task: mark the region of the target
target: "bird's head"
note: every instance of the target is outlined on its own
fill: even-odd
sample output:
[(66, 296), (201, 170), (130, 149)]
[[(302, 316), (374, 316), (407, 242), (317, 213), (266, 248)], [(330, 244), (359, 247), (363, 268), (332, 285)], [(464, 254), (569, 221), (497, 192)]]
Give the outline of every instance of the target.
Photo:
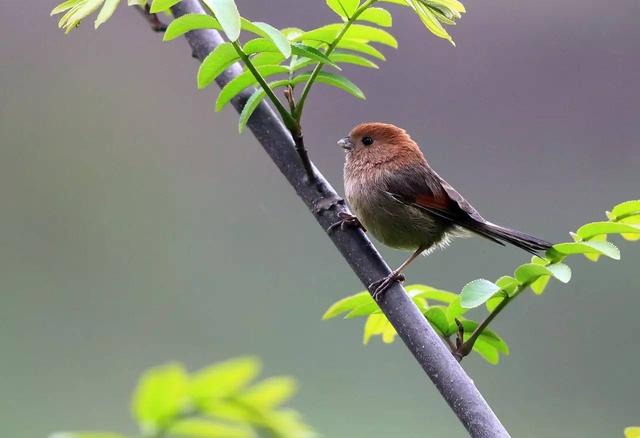
[(347, 162), (357, 162), (364, 165), (376, 165), (388, 162), (395, 162), (399, 164), (403, 162), (424, 159), (418, 146), (404, 130), (392, 124), (373, 122), (359, 124), (353, 128), (347, 137), (341, 139), (336, 143), (345, 150)]

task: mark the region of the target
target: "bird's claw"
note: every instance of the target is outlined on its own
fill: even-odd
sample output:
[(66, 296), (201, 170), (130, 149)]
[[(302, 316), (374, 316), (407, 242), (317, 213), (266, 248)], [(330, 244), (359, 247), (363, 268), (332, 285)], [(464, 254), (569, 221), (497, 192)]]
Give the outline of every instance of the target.
[(332, 233), (335, 229), (339, 228), (344, 231), (346, 227), (352, 227), (361, 228), (365, 232), (367, 231), (360, 221), (357, 217), (345, 212), (338, 213), (339, 220), (326, 229), (328, 233)]
[(378, 301), (386, 290), (395, 282), (402, 282), (405, 280), (405, 276), (401, 273), (392, 272), (391, 274), (369, 285), (369, 289), (371, 292), (374, 300)]

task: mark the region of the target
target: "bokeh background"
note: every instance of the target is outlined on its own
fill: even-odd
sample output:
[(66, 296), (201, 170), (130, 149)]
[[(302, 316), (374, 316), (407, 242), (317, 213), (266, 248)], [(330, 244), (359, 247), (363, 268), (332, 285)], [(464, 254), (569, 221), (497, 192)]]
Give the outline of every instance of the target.
[[(293, 404), (326, 437), (463, 437), (466, 433), (401, 343), (361, 345), (362, 321), (320, 321), (324, 309), (338, 298), (363, 288), (250, 134), (237, 135), (237, 115), (230, 109), (214, 114), (215, 90), (195, 91), (196, 64), (183, 40), (164, 45), (132, 9), (123, 8), (97, 33), (88, 24), (65, 37), (48, 14), (54, 1), (5, 0), (0, 20), (0, 366), (0, 413), (3, 436), (33, 438), (64, 429), (112, 429), (132, 433), (127, 400), (141, 370), (176, 359), (193, 369), (236, 355), (257, 354), (265, 360), (265, 373), (297, 375), (302, 389)], [(356, 121), (383, 120), (400, 124), (419, 140), (433, 166), (492, 220), (554, 240), (566, 239), (575, 226), (600, 218), (613, 203), (640, 197), (640, 33), (638, 0), (574, 0), (523, 2), (468, 2), (468, 13), (452, 32), (458, 48), (427, 34), (415, 16), (396, 7), (394, 30), (401, 44), (379, 71), (348, 70), (369, 96), (365, 102), (320, 85), (311, 96), (304, 125), (313, 160), (336, 186), (342, 188), (342, 153), (334, 144)], [(512, 355), (495, 368), (473, 357), (464, 364), (514, 437), (620, 437), (624, 426), (640, 423), (638, 323), (640, 246), (624, 243), (622, 262), (571, 259), (575, 277), (569, 285), (553, 284), (542, 298), (526, 294), (507, 310), (494, 326), (512, 346)], [(525, 253), (472, 238), (417, 263), (408, 271), (408, 279), (455, 291), (477, 277), (495, 278), (527, 259)], [(237, 1), (244, 16), (281, 26), (314, 27), (334, 19), (322, 1)], [(405, 254), (382, 248), (392, 265), (401, 261)]]

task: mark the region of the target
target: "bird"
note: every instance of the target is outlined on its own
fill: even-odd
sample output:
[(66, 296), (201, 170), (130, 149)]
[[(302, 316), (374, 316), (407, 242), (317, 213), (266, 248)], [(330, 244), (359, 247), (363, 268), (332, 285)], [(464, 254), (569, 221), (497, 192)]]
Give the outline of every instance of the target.
[(553, 244), (525, 233), (497, 225), (483, 218), (473, 206), (456, 190), (431, 168), (418, 145), (405, 130), (389, 123), (369, 122), (356, 125), (346, 137), (336, 143), (346, 151), (344, 170), (345, 198), (356, 215), (342, 214), (338, 222), (332, 225), (330, 229), (347, 225), (356, 225), (371, 233), (375, 238), (387, 246), (413, 252), (404, 262), (387, 276), (368, 286), (374, 298), (378, 299), (394, 281), (404, 281), (403, 271), (421, 254), (427, 255), (436, 249), (446, 247), (453, 238), (475, 234), (501, 245), (510, 244), (533, 254), (549, 249)]

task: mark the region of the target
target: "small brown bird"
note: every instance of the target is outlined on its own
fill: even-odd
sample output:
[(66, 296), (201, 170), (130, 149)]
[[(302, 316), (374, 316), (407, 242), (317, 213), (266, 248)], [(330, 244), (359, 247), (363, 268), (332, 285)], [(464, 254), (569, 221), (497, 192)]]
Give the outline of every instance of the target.
[(413, 251), (412, 255), (388, 276), (369, 286), (376, 298), (394, 282), (405, 280), (401, 272), (421, 253), (428, 253), (439, 247), (445, 247), (453, 237), (462, 237), (472, 232), (502, 245), (509, 243), (534, 254), (552, 247), (550, 243), (526, 234), (494, 224), (486, 220), (451, 186), (430, 167), (419, 147), (404, 130), (390, 124), (380, 123), (364, 123), (355, 127), (348, 136), (339, 140), (337, 144), (346, 150), (346, 160), (344, 168), (345, 194), (357, 217), (345, 217), (336, 225), (355, 224), (362, 226), (384, 244), (394, 248)]

